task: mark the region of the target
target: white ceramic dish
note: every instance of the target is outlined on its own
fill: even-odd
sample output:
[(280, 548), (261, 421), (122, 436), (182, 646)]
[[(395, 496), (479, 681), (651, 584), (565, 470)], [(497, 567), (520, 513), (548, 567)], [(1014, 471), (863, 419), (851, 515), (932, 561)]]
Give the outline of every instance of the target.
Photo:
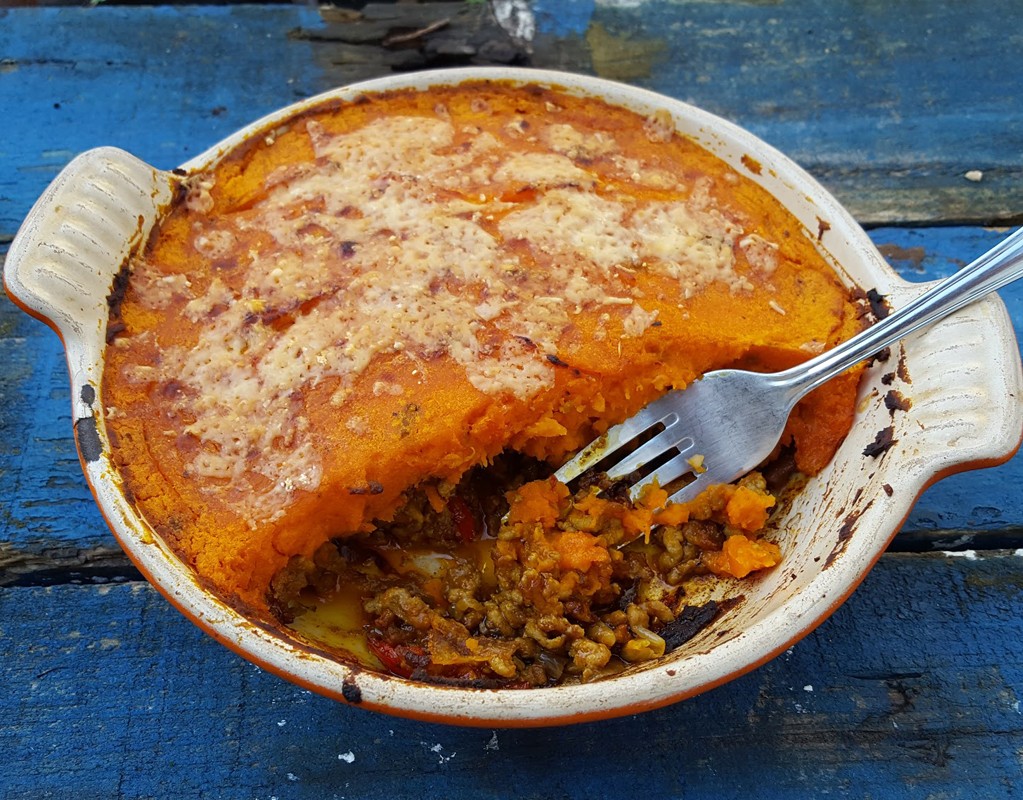
[[(71, 377), (75, 432), (85, 474), (100, 507), (123, 548), (153, 584), (196, 624), (248, 659), (296, 683), (348, 702), (410, 717), (485, 726), (557, 724), (633, 713), (692, 696), (747, 672), (790, 646), (824, 620), (856, 587), (896, 533), (918, 496), (930, 483), (955, 471), (1002, 462), (1017, 449), (1023, 427), (1023, 377), (1012, 327), (1001, 301), (992, 296), (904, 343), (887, 363), (874, 364), (865, 376), (855, 426), (831, 464), (800, 493), (778, 525), (784, 564), (743, 587), (744, 599), (682, 647), (662, 659), (597, 683), (545, 689), (492, 691), (427, 685), (379, 674), (331, 659), (285, 631), (256, 623), (208, 592), (127, 502), (110, 461), (100, 390), (111, 283), (131, 249), (144, 239), (171, 196), (171, 177), (118, 150), (102, 147), (79, 156), (55, 180), (28, 215), (7, 256), (3, 280), (13, 300), (52, 327), (64, 341)], [(797, 216), (849, 283), (879, 291), (896, 308), (922, 289), (899, 280), (849, 214), (811, 178), (786, 157), (748, 133), (699, 109), (643, 90), (579, 75), (515, 69), (469, 69), (407, 74), (346, 87), (284, 109), (245, 128), (180, 168), (188, 172), (207, 165), (238, 143), (302, 109), (323, 100), (400, 87), (425, 87), (485, 78), (559, 86), (567, 91), (595, 95), (645, 114), (664, 108), (672, 114), (676, 127), (764, 186)], [(862, 453), (879, 432), (890, 428), (893, 445), (875, 459)], [(883, 399), (893, 388), (911, 401), (909, 411), (889, 412)]]

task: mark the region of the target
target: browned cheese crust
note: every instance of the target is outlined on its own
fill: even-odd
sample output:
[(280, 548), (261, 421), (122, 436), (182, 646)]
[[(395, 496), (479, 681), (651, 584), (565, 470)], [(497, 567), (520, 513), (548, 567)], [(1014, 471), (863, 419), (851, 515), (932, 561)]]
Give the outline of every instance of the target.
[[(545, 89), (477, 82), (452, 88), (387, 92), (316, 107), (252, 139), (205, 172), (188, 176), (184, 193), (134, 260), (105, 370), (102, 398), (120, 472), (142, 515), (222, 595), (263, 610), (270, 579), (295, 555), (310, 557), (327, 538), (370, 528), (393, 515), (410, 488), (430, 480), (442, 488), (509, 447), (555, 463), (667, 390), (721, 366), (782, 369), (818, 353), (859, 328), (858, 308), (798, 222), (762, 189), (674, 129), (667, 114), (645, 118), (602, 101)], [(813, 474), (829, 460), (851, 423), (857, 380), (852, 374), (828, 384), (801, 404), (788, 430), (800, 469)]]

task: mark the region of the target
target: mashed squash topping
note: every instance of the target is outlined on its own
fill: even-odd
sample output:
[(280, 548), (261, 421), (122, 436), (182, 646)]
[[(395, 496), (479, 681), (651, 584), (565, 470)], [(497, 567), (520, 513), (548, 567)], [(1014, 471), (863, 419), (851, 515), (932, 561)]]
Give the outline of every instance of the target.
[[(128, 267), (127, 289), (113, 306), (102, 402), (124, 483), (143, 515), (212, 588), (255, 613), (292, 617), (302, 605), (284, 586), (308, 585), (325, 546), (398, 528), (413, 506), (442, 519), (445, 535), (462, 528), (465, 540), (499, 542), (486, 557), (507, 561), (506, 534), (480, 529), (482, 494), (459, 512), (451, 506), (472, 469), (490, 464), (502, 453), (519, 453), (533, 465), (486, 497), (513, 493), (511, 522), (521, 546), (539, 523), (559, 569), (581, 575), (615, 572), (602, 530), (562, 526), (568, 494), (531, 498), (522, 477), (534, 469), (537, 480), (603, 431), (671, 388), (684, 386), (709, 369), (738, 365), (762, 370), (786, 368), (853, 334), (860, 326), (860, 310), (796, 220), (763, 190), (674, 129), (668, 116), (643, 117), (603, 102), (547, 89), (481, 82), (425, 91), (401, 90), (324, 103), (267, 130), (202, 172), (182, 177), (179, 198)], [(852, 373), (815, 392), (798, 407), (783, 443), (795, 469), (812, 475), (829, 460), (851, 423), (857, 381)], [(734, 534), (719, 543), (705, 570), (733, 576), (777, 562), (776, 547)], [(732, 495), (715, 513), (730, 532), (761, 530), (771, 507), (770, 493), (731, 487)], [(523, 626), (489, 645), (477, 628), (434, 648), (450, 660), (470, 646), (507, 650)], [(689, 525), (681, 514), (658, 521), (653, 510), (620, 505), (617, 524), (663, 527)], [(434, 611), (449, 604), (442, 588), (399, 588)], [(609, 580), (589, 584), (601, 604)], [(363, 604), (380, 610), (391, 607), (378, 597)]]

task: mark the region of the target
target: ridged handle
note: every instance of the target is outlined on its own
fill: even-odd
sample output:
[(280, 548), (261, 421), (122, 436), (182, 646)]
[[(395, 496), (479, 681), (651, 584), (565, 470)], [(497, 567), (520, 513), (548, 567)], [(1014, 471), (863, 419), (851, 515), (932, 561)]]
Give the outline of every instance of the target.
[[(65, 347), (72, 386), (73, 413), (78, 434), (79, 422), (93, 420), (109, 313), (108, 300), (115, 277), (133, 250), (145, 241), (158, 217), (173, 198), (176, 176), (158, 170), (122, 150), (106, 147), (90, 150), (75, 158), (54, 180), (31, 209), (13, 241), (4, 263), (4, 285), (11, 298), (28, 312), (50, 325), (60, 335)], [(78, 437), (84, 459), (88, 460), (82, 437)]]
[(84, 325), (106, 318), (106, 301), (113, 279), (130, 252), (147, 236), (161, 209), (171, 200), (173, 193), (172, 175), (158, 170), (120, 149), (107, 147), (91, 150), (75, 158), (53, 181), (28, 214), (10, 248), (4, 267), (4, 282), (8, 292), (17, 303), (55, 327), (67, 343), (81, 337)]

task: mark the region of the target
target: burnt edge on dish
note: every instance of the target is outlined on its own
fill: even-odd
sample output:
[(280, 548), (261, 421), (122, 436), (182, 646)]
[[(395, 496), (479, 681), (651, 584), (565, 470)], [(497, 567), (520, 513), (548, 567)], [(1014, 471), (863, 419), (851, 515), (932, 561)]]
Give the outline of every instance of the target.
[(76, 443), (83, 459), (88, 463), (97, 462), (103, 454), (103, 445), (98, 430), (96, 418), (92, 416), (84, 416), (75, 420), (73, 426)]
[(80, 396), (82, 403), (88, 408), (91, 413), (74, 420), (73, 427), (76, 444), (83, 460), (88, 463), (98, 461), (103, 454), (103, 446), (97, 424), (94, 405), (97, 395), (95, 387), (91, 384), (87, 383), (81, 387)]
[[(864, 459), (880, 460), (900, 441), (895, 435), (897, 426), (896, 411), (908, 412), (913, 407), (913, 401), (898, 389), (893, 388), (882, 394), (883, 386), (892, 386), (897, 379), (906, 384), (912, 384), (906, 362), (905, 345), (899, 344), (899, 355), (895, 369), (882, 373), (877, 380), (879, 385), (872, 389), (876, 403), (887, 410), (892, 423), (876, 431), (874, 439), (861, 450)], [(823, 569), (828, 571), (845, 551), (858, 526), (859, 520), (874, 505), (875, 497), (860, 505), (866, 487), (860, 486), (850, 500), (836, 515), (842, 522), (834, 544), (824, 563)], [(881, 315), (874, 320), (879, 321), (893, 311), (886, 297), (872, 289), (864, 295), (870, 303), (872, 313)], [(887, 482), (880, 487), (888, 499), (894, 495), (894, 488)], [(885, 359), (880, 363), (885, 363), (890, 360), (891, 348), (886, 348)], [(866, 478), (871, 482), (877, 473), (873, 470)], [(864, 375), (864, 381), (869, 381), (869, 373)]]

